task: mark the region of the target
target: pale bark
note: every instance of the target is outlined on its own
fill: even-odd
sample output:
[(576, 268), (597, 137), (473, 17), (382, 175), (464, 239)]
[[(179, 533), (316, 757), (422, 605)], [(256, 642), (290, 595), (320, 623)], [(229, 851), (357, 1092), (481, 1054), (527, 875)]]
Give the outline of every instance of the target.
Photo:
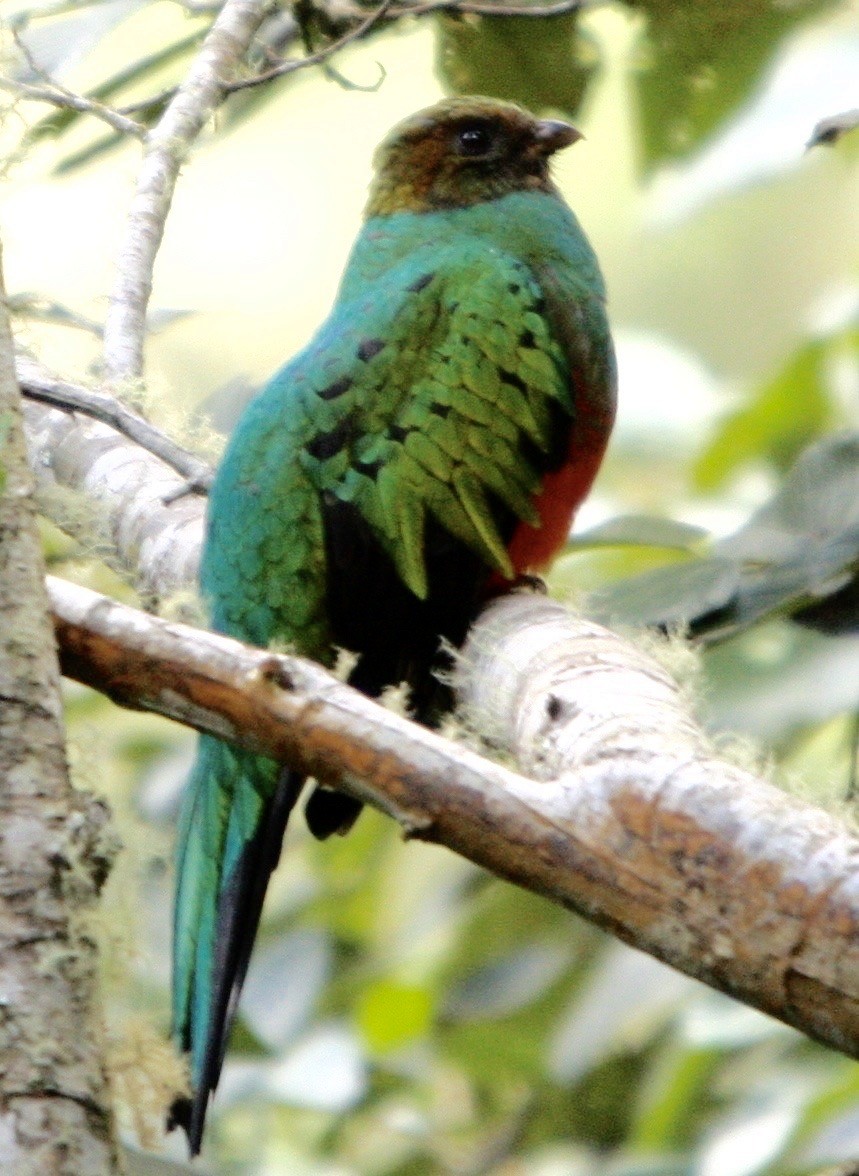
[(213, 477), (213, 468), (200, 458), (186, 449), (112, 395), (80, 385), (70, 383), (54, 376), (29, 357), (21, 356), (15, 364), (21, 390), (29, 400), (61, 409), (65, 413), (81, 413), (85, 419), (101, 421), (174, 470), (189, 484), (188, 491), (206, 492), (210, 488)]
[(395, 817), (408, 835), (440, 842), (499, 875), (574, 909), (627, 942), (853, 1056), (859, 1057), (859, 840), (831, 817), (713, 755), (667, 674), (634, 646), (540, 597), (513, 596), (492, 604), (473, 629), (458, 679), (471, 717), (517, 754), (534, 779), (517, 774), (380, 707), (311, 663), (248, 648), (230, 639), (158, 620), (79, 587), (49, 581), (65, 672), (109, 694), (123, 705), (152, 710), (274, 757), (360, 797)]
[[(88, 417), (30, 402), (25, 405), (31, 461), (41, 495), (53, 520), (66, 530), (91, 543), (106, 540), (109, 554), (133, 580), (140, 593), (158, 601), (195, 582), (203, 531), (204, 499), (194, 493), (175, 498), (186, 484), (185, 479), (161, 459), (106, 424)], [(74, 496), (81, 496), (89, 510), (76, 510)]]
[(44, 569), (32, 497), (33, 479), (27, 464), (19, 390), (16, 385), (5, 300), (0, 280), (0, 657), (0, 1171), (18, 1176), (95, 1176), (119, 1171), (103, 1060), (95, 978), (96, 946), (82, 930), (81, 918), (96, 898), (108, 870), (110, 853), (103, 806), (73, 791), (67, 773), (57, 659), (44, 584)]
[(120, 113), (95, 101), (74, 93), (54, 82), (44, 85), (34, 85), (17, 79), (13, 80), (0, 77), (0, 89), (4, 90), (25, 98), (48, 103), (62, 109), (69, 109), (81, 113), (88, 113), (104, 122), (119, 133), (142, 139), (146, 133), (145, 127)]
[(559, 862), (566, 860), (576, 909), (643, 950), (853, 1056), (859, 1056), (859, 838), (836, 818), (793, 797), (741, 767), (716, 757), (672, 677), (641, 650), (599, 625), (571, 615), (557, 603), (514, 595), (494, 602), (471, 632), (458, 678), (459, 695), (474, 724), (515, 757), (522, 771), (537, 780), (529, 796), (567, 844), (559, 847)]
[(191, 67), (158, 123), (146, 136), (146, 148), (117, 263), (117, 272), (105, 322), (104, 341), (105, 374), (112, 383), (142, 376), (146, 314), (152, 287), (152, 274), (179, 173), (189, 149), (224, 96), (226, 84), (232, 81), (265, 14), (266, 0), (226, 0)]

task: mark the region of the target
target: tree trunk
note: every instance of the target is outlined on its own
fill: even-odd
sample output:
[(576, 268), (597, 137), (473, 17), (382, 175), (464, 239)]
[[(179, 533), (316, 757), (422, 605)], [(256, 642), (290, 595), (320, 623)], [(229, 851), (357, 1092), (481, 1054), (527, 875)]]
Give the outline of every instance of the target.
[(11, 1176), (99, 1176), (120, 1171), (101, 1045), (101, 1030), (96, 993), (96, 946), (85, 931), (82, 916), (95, 900), (109, 869), (111, 855), (104, 806), (71, 788), (66, 761), (59, 673), (44, 584), (44, 570), (32, 497), (32, 476), (28, 467), (5, 296), (0, 277), (0, 1171)]

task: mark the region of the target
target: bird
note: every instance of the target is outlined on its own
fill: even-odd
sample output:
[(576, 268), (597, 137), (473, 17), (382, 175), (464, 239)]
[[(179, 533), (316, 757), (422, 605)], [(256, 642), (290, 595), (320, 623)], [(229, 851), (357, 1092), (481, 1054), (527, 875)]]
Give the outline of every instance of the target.
[[(354, 655), (349, 683), (372, 698), (391, 685), (407, 683), (412, 716), (434, 727), (454, 704), (444, 671), (484, 601), (547, 567), (566, 541), (576, 512), (599, 468), (616, 414), (616, 368), (600, 267), (584, 232), (549, 174), (552, 155), (583, 137), (568, 122), (538, 117), (509, 102), (469, 95), (445, 99), (400, 121), (377, 147), (365, 215), (329, 315), (306, 347), (282, 368), (244, 411), (227, 445), (209, 496), (199, 584), (214, 630), (265, 648), (276, 642), (331, 668), (340, 649)], [(172, 1123), (185, 1129), (192, 1155), (200, 1150), (207, 1110), (219, 1078), (269, 879), (278, 861), (286, 825), (306, 780), (289, 768), (204, 733), (186, 790), (179, 825), (173, 935), (173, 1035), (189, 1059), (191, 1093), (174, 1103)], [(308, 828), (318, 838), (348, 831), (361, 807), (350, 795), (316, 785), (304, 808)]]

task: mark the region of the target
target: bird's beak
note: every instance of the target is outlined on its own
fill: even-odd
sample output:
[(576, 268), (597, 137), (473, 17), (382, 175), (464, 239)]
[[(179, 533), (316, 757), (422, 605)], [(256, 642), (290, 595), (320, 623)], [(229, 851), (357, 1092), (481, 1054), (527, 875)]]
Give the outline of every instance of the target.
[(534, 131), (534, 140), (539, 154), (548, 155), (573, 144), (583, 137), (582, 133), (570, 124), (557, 120), (541, 120), (536, 123)]

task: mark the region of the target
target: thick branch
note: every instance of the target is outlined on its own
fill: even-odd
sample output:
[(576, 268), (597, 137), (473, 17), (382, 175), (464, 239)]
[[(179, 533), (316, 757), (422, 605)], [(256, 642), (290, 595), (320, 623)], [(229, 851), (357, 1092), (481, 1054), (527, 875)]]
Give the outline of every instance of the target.
[[(190, 480), (205, 482), (209, 474), (206, 465), (113, 400), (89, 394), (106, 410), (100, 420), (30, 402), (26, 407), (31, 464), (55, 522), (78, 537), (94, 538), (76, 518), (74, 511), (51, 493), (55, 487), (81, 494), (96, 508), (100, 530), (108, 539), (122, 568), (131, 574), (142, 594), (160, 600), (195, 582), (203, 527), (204, 500), (198, 495), (179, 496)], [(18, 371), (23, 387), (36, 396), (72, 403), (80, 392), (86, 402), (88, 391), (56, 380), (30, 361), (19, 360)], [(162, 453), (160, 458), (105, 422), (111, 405), (116, 405), (124, 428), (132, 417), (146, 432), (145, 443)]]
[(106, 375), (113, 381), (136, 378), (142, 375), (146, 312), (151, 292), (153, 269), (180, 169), (192, 144), (223, 97), (225, 85), (232, 80), (266, 11), (265, 0), (226, 0), (187, 75), (158, 123), (147, 136), (146, 149), (119, 256), (116, 278), (105, 323), (104, 356)]
[(497, 744), (514, 754), (523, 771), (550, 782), (551, 794), (539, 793), (541, 807), (589, 844), (576, 909), (672, 965), (856, 1056), (859, 1049), (859, 840), (834, 818), (799, 801), (735, 765), (716, 759), (667, 673), (629, 643), (595, 623), (575, 619), (559, 604), (512, 595), (495, 602), (472, 631), (459, 673), (459, 696), (477, 729), (493, 731)]
[[(714, 759), (678, 700), (676, 687), (660, 668), (614, 636), (542, 599), (514, 597), (495, 603), (474, 629), (460, 683), (472, 714), (514, 733), (509, 741), (540, 780), (525, 778), (386, 711), (312, 664), (251, 649), (232, 640), (160, 621), (82, 589), (52, 580), (50, 586), (64, 671), (128, 705), (157, 712), (241, 743), (346, 789), (396, 817), (410, 835), (438, 841), (502, 876), (569, 906), (643, 950), (855, 1057), (859, 1052), (859, 842), (834, 820), (732, 765)], [(484, 688), (494, 677), (506, 681), (501, 691)]]
[(21, 358), (16, 365), (21, 390), (27, 398), (68, 412), (77, 412), (108, 425), (176, 471), (195, 489), (206, 491), (210, 488), (214, 472), (207, 463), (180, 445), (144, 418), (135, 413), (113, 396), (58, 379), (30, 360)]

